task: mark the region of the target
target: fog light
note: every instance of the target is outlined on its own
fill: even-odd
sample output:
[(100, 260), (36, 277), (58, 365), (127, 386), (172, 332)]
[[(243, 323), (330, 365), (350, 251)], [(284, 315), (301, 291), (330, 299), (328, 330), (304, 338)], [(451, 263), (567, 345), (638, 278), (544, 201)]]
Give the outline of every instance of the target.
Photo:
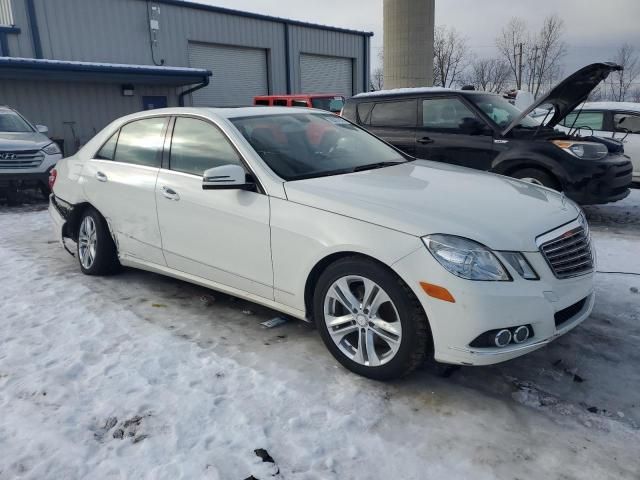
[(494, 342), (497, 347), (505, 347), (511, 342), (512, 336), (511, 332), (507, 329), (502, 329), (504, 330), (501, 330), (496, 334), (494, 338)]
[(524, 326), (519, 326), (515, 331), (513, 335), (513, 339), (514, 343), (519, 344), (525, 341), (529, 338), (529, 331), (528, 327)]

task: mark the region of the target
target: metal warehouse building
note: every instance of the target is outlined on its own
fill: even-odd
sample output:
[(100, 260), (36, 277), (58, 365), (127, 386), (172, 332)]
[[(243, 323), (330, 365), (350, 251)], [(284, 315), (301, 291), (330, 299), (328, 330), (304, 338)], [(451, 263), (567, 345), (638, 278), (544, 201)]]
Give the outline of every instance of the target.
[(32, 121), (49, 127), (51, 137), (64, 143), (65, 154), (72, 153), (109, 122), (122, 115), (144, 109), (178, 105), (211, 106), (233, 106), (250, 105), (255, 95), (312, 92), (340, 93), (349, 96), (368, 89), (370, 33), (312, 24), (178, 0), (0, 0), (0, 103), (14, 107)]

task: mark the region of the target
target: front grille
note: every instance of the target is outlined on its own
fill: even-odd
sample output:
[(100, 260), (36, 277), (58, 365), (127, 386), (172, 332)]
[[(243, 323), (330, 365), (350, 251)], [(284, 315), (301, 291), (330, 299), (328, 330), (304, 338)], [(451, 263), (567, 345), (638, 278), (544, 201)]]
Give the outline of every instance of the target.
[(28, 151), (20, 151), (16, 152), (10, 151), (0, 151), (0, 170), (19, 169), (27, 169), (39, 167), (45, 157), (40, 150), (30, 150)]
[(592, 255), (589, 235), (583, 227), (577, 227), (541, 245), (540, 249), (555, 276), (560, 279), (572, 277), (589, 273), (593, 271), (593, 259)]
[(571, 319), (579, 313), (583, 308), (588, 298), (584, 298), (578, 302), (564, 309), (559, 311), (554, 314), (555, 323), (556, 327), (559, 327), (566, 322)]

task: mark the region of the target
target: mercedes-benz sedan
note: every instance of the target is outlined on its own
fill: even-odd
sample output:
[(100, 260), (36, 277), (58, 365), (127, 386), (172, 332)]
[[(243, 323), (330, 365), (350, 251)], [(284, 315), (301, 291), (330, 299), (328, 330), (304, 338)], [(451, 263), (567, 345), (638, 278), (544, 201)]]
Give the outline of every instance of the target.
[(58, 163), (49, 209), (64, 247), (76, 255), (82, 272), (93, 276), (115, 272), (121, 264), (157, 272), (253, 301), (300, 319), (315, 322), (328, 349), (348, 369), (371, 378), (384, 379), (406, 375), (429, 355), (446, 364), (485, 365), (507, 360), (537, 349), (581, 323), (593, 309), (593, 260), (587, 223), (574, 203), (555, 191), (509, 178), (448, 165), (414, 159), (346, 120), (326, 112), (297, 108), (175, 109), (133, 114), (111, 123), (73, 156)]

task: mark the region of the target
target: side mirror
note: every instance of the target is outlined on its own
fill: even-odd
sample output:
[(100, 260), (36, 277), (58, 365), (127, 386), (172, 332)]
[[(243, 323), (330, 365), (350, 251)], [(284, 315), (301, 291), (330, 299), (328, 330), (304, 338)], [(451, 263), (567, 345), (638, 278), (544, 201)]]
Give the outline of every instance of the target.
[(251, 190), (255, 189), (255, 184), (247, 179), (247, 174), (242, 166), (234, 164), (227, 164), (206, 170), (203, 175), (203, 182), (202, 186), (203, 190), (215, 190), (230, 189)]
[(43, 125), (36, 125), (36, 128), (39, 133), (46, 135), (48, 135), (49, 130), (47, 126)]

